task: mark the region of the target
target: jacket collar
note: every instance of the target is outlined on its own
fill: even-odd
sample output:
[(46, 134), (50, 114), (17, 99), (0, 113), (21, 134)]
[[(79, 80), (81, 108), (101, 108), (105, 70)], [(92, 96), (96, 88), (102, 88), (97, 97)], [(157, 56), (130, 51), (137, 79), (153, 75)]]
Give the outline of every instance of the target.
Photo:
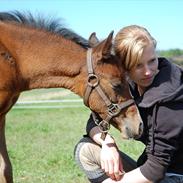
[[(179, 99), (183, 100), (183, 88), (181, 80), (183, 72), (183, 70), (178, 66), (174, 64), (173, 64), (164, 58), (158, 58), (159, 64), (158, 68), (159, 72), (154, 79), (153, 83), (149, 86), (142, 96), (138, 96), (137, 93), (136, 87), (134, 82), (132, 81), (129, 82), (130, 85), (132, 90), (132, 94), (133, 94), (136, 101), (140, 107), (149, 107), (153, 105), (158, 102), (165, 102), (177, 97), (178, 95), (176, 94), (179, 94)], [(180, 98), (180, 95), (181, 91), (182, 93)]]

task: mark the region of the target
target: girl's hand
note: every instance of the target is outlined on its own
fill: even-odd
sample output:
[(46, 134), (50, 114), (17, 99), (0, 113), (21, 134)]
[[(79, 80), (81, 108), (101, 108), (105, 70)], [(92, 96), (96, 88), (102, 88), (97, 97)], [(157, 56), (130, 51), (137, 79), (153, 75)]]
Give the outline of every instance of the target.
[(122, 178), (122, 174), (123, 170), (122, 161), (119, 154), (118, 149), (115, 143), (113, 138), (108, 136), (107, 136), (105, 140), (102, 144), (101, 155), (100, 153), (101, 163), (101, 167), (111, 179), (116, 180), (120, 180)]

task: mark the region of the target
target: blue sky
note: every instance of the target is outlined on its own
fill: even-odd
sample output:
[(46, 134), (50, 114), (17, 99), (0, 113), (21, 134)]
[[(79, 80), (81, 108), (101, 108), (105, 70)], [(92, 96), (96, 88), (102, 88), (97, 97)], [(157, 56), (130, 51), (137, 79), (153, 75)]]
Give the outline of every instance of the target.
[(77, 33), (85, 38), (88, 38), (92, 32), (96, 32), (99, 39), (104, 39), (113, 29), (115, 34), (123, 27), (129, 25), (133, 24), (137, 24), (146, 27), (157, 41), (158, 43), (158, 49), (165, 50), (163, 49), (179, 48), (183, 49), (183, 0), (1, 0), (0, 5), (0, 11), (11, 11), (15, 10), (26, 11), (31, 11), (33, 14), (40, 13), (44, 15), (58, 18), (62, 18), (65, 25), (73, 30)]

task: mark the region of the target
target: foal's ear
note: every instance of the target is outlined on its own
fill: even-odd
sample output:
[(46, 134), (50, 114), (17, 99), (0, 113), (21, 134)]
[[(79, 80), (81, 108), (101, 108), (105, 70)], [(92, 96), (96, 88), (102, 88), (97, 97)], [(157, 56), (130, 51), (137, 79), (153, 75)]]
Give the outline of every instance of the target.
[(103, 58), (107, 59), (108, 58), (110, 57), (112, 48), (112, 43), (113, 35), (114, 31), (111, 31), (111, 32), (108, 36), (104, 41), (102, 47), (102, 54)]
[(91, 47), (95, 47), (99, 42), (98, 38), (96, 37), (96, 33), (94, 32), (90, 35), (89, 40), (89, 44)]

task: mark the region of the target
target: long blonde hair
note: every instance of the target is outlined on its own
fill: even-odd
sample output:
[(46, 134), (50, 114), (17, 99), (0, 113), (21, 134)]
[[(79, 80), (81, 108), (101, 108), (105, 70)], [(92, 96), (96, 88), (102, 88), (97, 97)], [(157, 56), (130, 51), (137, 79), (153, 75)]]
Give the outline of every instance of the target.
[(130, 70), (137, 65), (142, 56), (143, 51), (146, 46), (151, 43), (156, 47), (157, 42), (145, 28), (137, 25), (131, 25), (121, 29), (117, 34), (114, 41), (114, 49), (116, 54), (121, 58), (122, 62), (123, 65), (126, 70)]

